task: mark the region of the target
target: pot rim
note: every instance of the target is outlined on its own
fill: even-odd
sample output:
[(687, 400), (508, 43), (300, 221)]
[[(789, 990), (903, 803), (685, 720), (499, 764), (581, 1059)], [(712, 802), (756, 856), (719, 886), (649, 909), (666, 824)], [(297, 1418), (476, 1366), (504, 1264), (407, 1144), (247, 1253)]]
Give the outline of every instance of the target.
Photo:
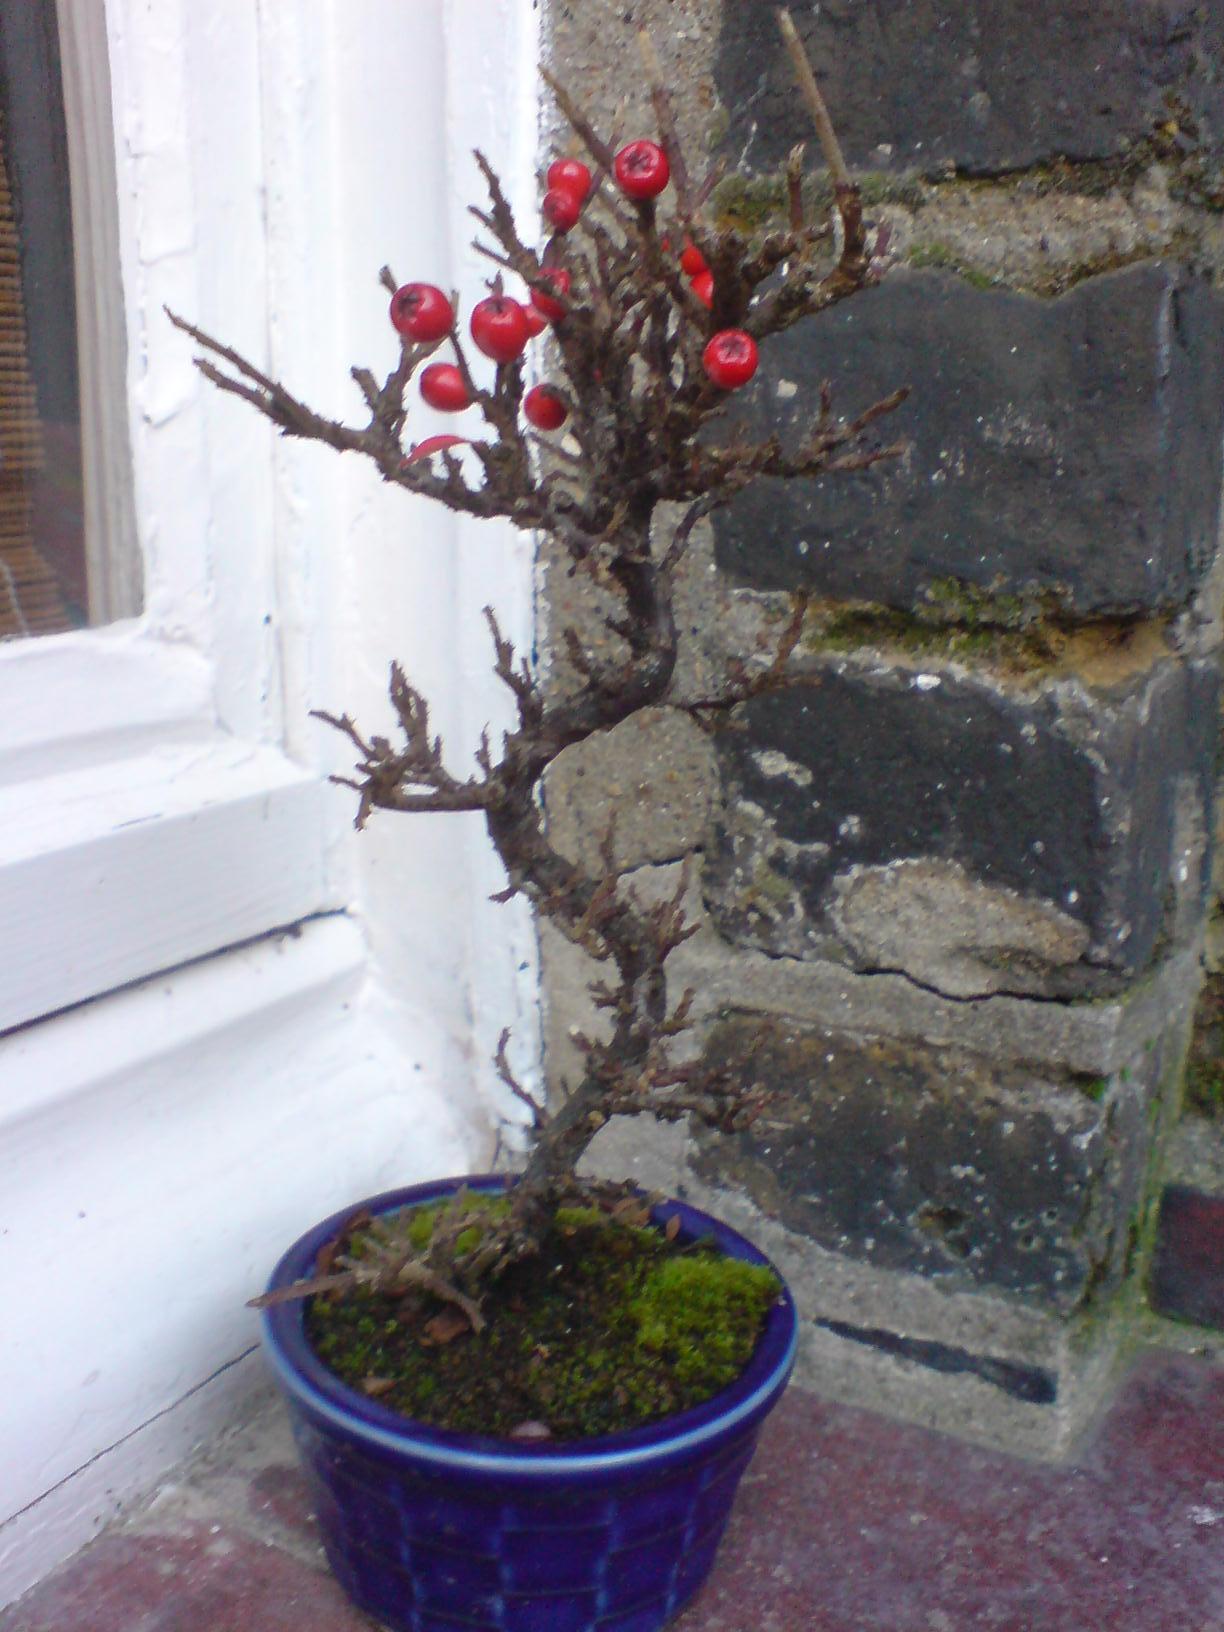
[[(315, 1355), (305, 1336), (303, 1302), (280, 1303), (261, 1312), (266, 1350), (282, 1387), (306, 1410), (347, 1434), (395, 1455), (410, 1455), (442, 1468), (541, 1477), (636, 1468), (692, 1451), (763, 1414), (782, 1390), (794, 1366), (799, 1324), (789, 1288), (765, 1255), (730, 1226), (683, 1202), (667, 1200), (652, 1208), (652, 1221), (661, 1226), (678, 1215), (682, 1237), (713, 1236), (720, 1249), (734, 1257), (773, 1268), (784, 1290), (770, 1312), (752, 1358), (739, 1378), (704, 1403), (652, 1424), (562, 1445), (518, 1446), (503, 1440), (420, 1424), (357, 1392), (331, 1373)], [(452, 1178), (388, 1191), (338, 1211), (303, 1235), (281, 1258), (268, 1283), (273, 1291), (309, 1274), (321, 1246), (357, 1211), (386, 1212), (439, 1199), (463, 1185), (486, 1192), (504, 1188), (511, 1175), (487, 1174)]]

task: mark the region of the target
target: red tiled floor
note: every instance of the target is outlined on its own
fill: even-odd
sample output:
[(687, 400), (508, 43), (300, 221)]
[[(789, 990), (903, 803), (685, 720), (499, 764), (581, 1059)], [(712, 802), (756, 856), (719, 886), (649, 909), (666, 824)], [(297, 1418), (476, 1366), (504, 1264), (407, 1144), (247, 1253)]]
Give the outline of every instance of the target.
[(677, 1622), (679, 1632), (1020, 1632), (1224, 1632), (1224, 1371), (1200, 1360), (1159, 1356), (1142, 1362), (1095, 1440), (1074, 1468), (1033, 1465), (791, 1391), (767, 1426), (712, 1579), (697, 1605)]
[(150, 1533), (105, 1536), (0, 1619), (5, 1632), (370, 1632), (371, 1621), (353, 1609), (329, 1575), (266, 1543), (220, 1524), (179, 1527), (173, 1535)]
[[(1032, 1464), (791, 1390), (765, 1429), (712, 1579), (675, 1632), (1224, 1632), (1224, 1367), (1205, 1359), (1151, 1354), (1137, 1366), (1096, 1437), (1072, 1467)], [(209, 1466), (125, 1529), (103, 1538), (0, 1618), (0, 1632), (367, 1632), (373, 1624), (349, 1608), (321, 1564), (287, 1439), (278, 1429), (248, 1439)]]

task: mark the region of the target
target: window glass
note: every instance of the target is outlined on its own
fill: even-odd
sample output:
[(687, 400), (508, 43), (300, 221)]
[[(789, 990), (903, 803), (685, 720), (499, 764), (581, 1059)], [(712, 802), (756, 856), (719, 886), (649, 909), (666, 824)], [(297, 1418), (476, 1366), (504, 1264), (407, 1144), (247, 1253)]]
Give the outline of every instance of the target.
[(0, 6), (0, 640), (56, 632), (86, 624), (90, 600), (86, 564), (77, 337), (69, 166), (55, 6), (51, 0), (24, 0)]

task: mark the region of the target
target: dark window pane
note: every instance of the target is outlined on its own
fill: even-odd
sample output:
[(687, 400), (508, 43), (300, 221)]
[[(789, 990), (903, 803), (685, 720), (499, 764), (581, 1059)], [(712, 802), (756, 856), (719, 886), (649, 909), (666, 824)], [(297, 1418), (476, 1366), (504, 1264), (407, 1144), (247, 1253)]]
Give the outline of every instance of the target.
[(54, 0), (0, 0), (0, 639), (54, 632), (86, 623), (87, 611), (76, 321), (68, 158)]

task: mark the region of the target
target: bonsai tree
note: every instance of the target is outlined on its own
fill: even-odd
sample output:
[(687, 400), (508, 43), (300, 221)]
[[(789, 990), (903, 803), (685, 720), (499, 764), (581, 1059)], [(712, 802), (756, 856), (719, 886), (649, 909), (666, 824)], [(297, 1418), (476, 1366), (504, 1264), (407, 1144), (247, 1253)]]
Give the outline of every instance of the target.
[[(900, 450), (871, 442), (870, 429), (903, 399), (899, 390), (847, 421), (836, 417), (826, 385), (800, 444), (785, 448), (776, 434), (750, 441), (719, 426), (728, 395), (752, 379), (760, 352), (794, 325), (866, 289), (882, 274), (883, 231), (870, 248), (860, 200), (789, 15), (780, 20), (832, 183), (832, 219), (807, 219), (802, 146), (790, 153), (785, 172), (789, 224), (757, 236), (713, 221), (707, 205), (722, 172), (690, 173), (650, 39), (640, 36), (659, 137), (611, 150), (556, 78), (544, 74), (584, 156), (551, 164), (541, 210), (551, 230), (541, 253), (520, 230), (493, 169), (478, 151), (489, 208), (472, 210), (488, 237), (475, 246), (497, 267), (488, 294), (469, 313), (471, 341), (497, 365), (491, 390), (478, 384), (456, 316), (456, 300), (433, 286), (382, 276), (401, 343), (397, 364), (381, 382), (365, 367), (351, 370), (370, 412), (361, 426), (325, 419), (231, 348), (175, 316), (206, 354), (196, 363), (214, 385), (249, 402), (283, 432), (368, 458), (386, 481), (473, 517), (500, 517), (541, 536), (612, 598), (599, 655), (570, 627), (560, 631), (571, 679), (550, 687), (502, 634), (492, 608), (486, 608), (498, 679), (512, 692), (518, 722), (497, 747), (483, 734), (473, 776), (455, 776), (431, 727), (428, 702), (396, 663), (389, 680), (399, 739), (366, 734), (347, 713), (319, 715), (349, 739), (358, 757), (353, 776), (337, 778), (358, 792), (357, 827), (375, 812), (481, 812), (508, 879), (501, 900), (520, 894), (606, 972), (591, 991), (612, 1022), (606, 1039), (580, 1038), (585, 1068), (555, 1107), (538, 1103), (511, 1073), (503, 1031), (496, 1061), (502, 1080), (530, 1109), (534, 1141), (503, 1212), (483, 1219), (473, 1247), (471, 1202), (461, 1191), (420, 1247), (384, 1219), (355, 1258), (342, 1239), (317, 1274), (276, 1297), (351, 1289), (428, 1291), (459, 1308), (479, 1331), (485, 1290), (508, 1265), (535, 1251), (557, 1206), (579, 1193), (608, 1201), (626, 1193), (578, 1183), (574, 1170), (595, 1133), (615, 1115), (692, 1116), (725, 1131), (748, 1125), (760, 1099), (700, 1064), (677, 1062), (672, 1043), (689, 1025), (691, 990), (669, 1007), (665, 970), (669, 954), (693, 932), (683, 914), (684, 880), (673, 898), (647, 907), (616, 877), (607, 841), (603, 876), (590, 877), (551, 844), (539, 796), (541, 780), (560, 753), (652, 706), (677, 708), (712, 729), (746, 699), (789, 682), (788, 662), (801, 633), (806, 603), (798, 596), (773, 651), (752, 652), (700, 696), (676, 687), (675, 582), (695, 525), (759, 478), (808, 479), (861, 470)], [(437, 410), (480, 409), (483, 436), (439, 436), (405, 447), (412, 386)], [(530, 337), (550, 324), (546, 382), (526, 388), (523, 357)]]

